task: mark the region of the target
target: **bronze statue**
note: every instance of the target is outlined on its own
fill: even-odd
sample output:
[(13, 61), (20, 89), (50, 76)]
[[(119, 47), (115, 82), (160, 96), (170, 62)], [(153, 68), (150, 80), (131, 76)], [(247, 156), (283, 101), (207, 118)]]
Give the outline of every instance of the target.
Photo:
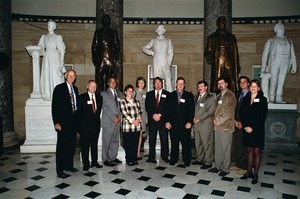
[(240, 72), (239, 57), (237, 44), (235, 36), (230, 32), (226, 28), (226, 21), (225, 17), (219, 17), (216, 22), (218, 29), (212, 34), (208, 37), (205, 52), (205, 58), (209, 66), (211, 66), (211, 75), (210, 92), (217, 92), (216, 80), (220, 77), (226, 78), (228, 81), (228, 87), (231, 91), (235, 93), (238, 88), (237, 79), (238, 81), (238, 75)]
[(116, 71), (116, 64), (119, 59), (120, 47), (120, 42), (119, 37), (117, 31), (110, 27), (111, 21), (110, 15), (104, 14), (101, 18), (102, 27), (95, 31), (92, 46), (92, 60), (95, 67), (95, 79), (98, 85), (98, 91), (103, 91), (107, 89), (108, 85), (108, 79), (113, 76), (117, 76)]

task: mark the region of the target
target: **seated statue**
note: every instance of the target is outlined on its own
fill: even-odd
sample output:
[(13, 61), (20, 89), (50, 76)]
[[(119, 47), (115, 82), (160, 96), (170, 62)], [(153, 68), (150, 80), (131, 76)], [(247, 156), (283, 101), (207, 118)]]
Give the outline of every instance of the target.
[(297, 67), (296, 60), (295, 51), (292, 40), (285, 37), (285, 26), (280, 22), (274, 26), (274, 31), (277, 35), (274, 37), (269, 39), (266, 43), (263, 50), (262, 59), (261, 72), (262, 74), (267, 73), (271, 74), (270, 82), (269, 95), (269, 101), (272, 103), (285, 103), (283, 100), (283, 88), (286, 76), (289, 71), (291, 71), (291, 74), (295, 74), (297, 71)]
[(171, 69), (174, 52), (173, 54), (173, 48), (172, 41), (164, 36), (166, 30), (163, 25), (159, 25), (157, 29), (156, 28), (157, 37), (151, 40), (148, 44), (143, 47), (142, 51), (147, 55), (153, 56), (153, 58), (150, 76), (152, 78), (158, 77), (162, 78), (165, 82), (166, 88), (169, 92), (173, 91), (171, 80), (172, 79), (171, 74)]
[(239, 57), (237, 44), (235, 36), (230, 32), (226, 28), (226, 21), (225, 17), (219, 17), (216, 22), (218, 29), (212, 34), (208, 37), (204, 55), (208, 65), (211, 67), (211, 71), (210, 92), (216, 93), (218, 89), (216, 83), (217, 79), (221, 77), (227, 79), (228, 83), (228, 87), (231, 91), (235, 93), (238, 88), (237, 79), (238, 81), (238, 75), (241, 69), (239, 63)]
[(95, 31), (91, 48), (92, 52), (92, 60), (95, 67), (96, 68), (95, 73), (95, 77), (97, 85), (97, 90), (103, 91), (107, 89), (108, 85), (108, 79), (113, 76), (117, 76), (116, 67), (116, 63), (119, 59), (120, 47), (120, 42), (119, 37), (117, 31), (110, 27), (111, 21), (110, 15), (104, 14), (101, 18), (102, 27)]
[(61, 35), (54, 34), (54, 30), (56, 29), (56, 24), (53, 20), (49, 20), (48, 25), (48, 34), (42, 35), (39, 41), (38, 45), (41, 46), (44, 51), (43, 58), (41, 74), (41, 95), (44, 100), (51, 100), (53, 91), (56, 85), (64, 82), (64, 74), (66, 70), (64, 66), (64, 57), (66, 48)]

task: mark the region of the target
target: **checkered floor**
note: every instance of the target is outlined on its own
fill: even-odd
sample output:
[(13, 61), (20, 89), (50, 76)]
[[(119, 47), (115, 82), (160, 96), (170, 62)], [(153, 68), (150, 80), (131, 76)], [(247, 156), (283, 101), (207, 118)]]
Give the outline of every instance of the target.
[(206, 170), (200, 170), (198, 166), (191, 165), (190, 167), (184, 168), (179, 165), (172, 167), (165, 163), (146, 163), (144, 158), (138, 166), (128, 166), (124, 163), (114, 167), (109, 167), (105, 166), (100, 169), (93, 168), (86, 172), (82, 171), (82, 165), (79, 158), (79, 152), (76, 153), (75, 162), (75, 167), (80, 170), (76, 173), (69, 173), (68, 177), (63, 179), (56, 176), (55, 167), (55, 154), (51, 153), (43, 154), (20, 154), (19, 149), (6, 149), (4, 154), (0, 158), (0, 198), (6, 199), (29, 198), (41, 199), (54, 198), (105, 198), (110, 199), (127, 198), (129, 199), (134, 198), (138, 199), (149, 198), (168, 198), (172, 199), (181, 198), (186, 198), (190, 199), (197, 198), (230, 198), (241, 199), (264, 198), (268, 199), (283, 198), (289, 199), (300, 198), (300, 154), (283, 154), (263, 153), (261, 168), (259, 174), (259, 183), (255, 185), (251, 185), (251, 179), (244, 180), (238, 179), (241, 177), (234, 172), (225, 177), (220, 177), (214, 173), (210, 173)]

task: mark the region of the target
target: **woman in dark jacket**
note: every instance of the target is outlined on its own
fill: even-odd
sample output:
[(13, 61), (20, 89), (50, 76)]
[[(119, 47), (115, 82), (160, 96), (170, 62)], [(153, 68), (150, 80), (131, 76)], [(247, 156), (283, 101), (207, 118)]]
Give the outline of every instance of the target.
[[(244, 97), (240, 108), (240, 112), (239, 112), (243, 130), (243, 141), (244, 145), (247, 149), (248, 169), (246, 174), (241, 177), (241, 179), (246, 179), (253, 176), (252, 184), (256, 184), (258, 181), (258, 172), (260, 164), (260, 157), (261, 151), (264, 147), (265, 123), (266, 118), (268, 110), (267, 99), (263, 95), (263, 94), (259, 80), (255, 79), (250, 82), (250, 91), (247, 96)], [(254, 163), (254, 172), (253, 174), (252, 167)]]

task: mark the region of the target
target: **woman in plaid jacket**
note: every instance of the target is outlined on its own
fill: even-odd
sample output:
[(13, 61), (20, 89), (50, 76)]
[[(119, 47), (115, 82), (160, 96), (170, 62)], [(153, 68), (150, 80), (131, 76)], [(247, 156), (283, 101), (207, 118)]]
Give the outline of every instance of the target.
[(124, 90), (125, 98), (121, 100), (120, 104), (120, 108), (122, 113), (122, 124), (123, 140), (123, 144), (125, 151), (126, 157), (126, 162), (129, 166), (136, 165), (138, 164), (137, 159), (137, 154), (139, 138), (139, 134), (141, 130), (141, 120), (142, 110), (139, 101), (133, 98), (134, 93), (134, 89), (133, 85), (129, 84), (127, 85), (126, 85)]

